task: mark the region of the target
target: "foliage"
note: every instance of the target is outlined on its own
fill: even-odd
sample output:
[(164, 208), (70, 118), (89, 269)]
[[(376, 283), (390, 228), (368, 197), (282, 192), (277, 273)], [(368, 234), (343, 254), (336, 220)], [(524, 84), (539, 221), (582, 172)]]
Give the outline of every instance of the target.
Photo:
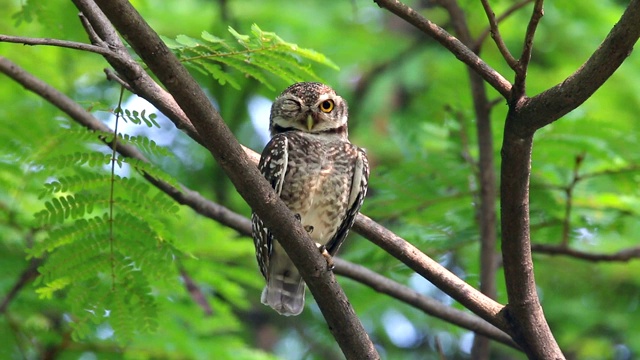
[[(170, 130), (172, 126), (143, 106), (125, 107), (121, 114), (127, 123), (117, 141), (139, 147), (157, 165), (116, 157), (115, 175), (110, 173), (112, 154), (106, 145), (114, 136), (76, 128), (61, 112), (9, 80), (0, 85), (0, 241), (0, 302), (20, 280), (29, 284), (16, 294), (0, 318), (0, 358), (38, 358), (53, 349), (70, 358), (91, 352), (100, 358), (331, 358), (338, 352), (309, 294), (307, 310), (297, 319), (279, 318), (259, 303), (261, 283), (250, 239), (178, 205), (145, 181), (140, 171), (174, 184), (181, 183), (246, 216), (250, 211), (201, 149)], [(256, 133), (246, 108), (259, 96), (271, 97), (294, 80), (323, 80), (331, 84), (350, 102), (351, 141), (367, 148), (372, 166), (371, 193), (362, 211), (383, 223), (473, 285), (478, 286), (478, 225), (475, 217), (477, 196), (475, 122), (465, 68), (443, 49), (397, 23), (371, 2), (311, 2), (296, 4), (252, 1), (240, 3), (163, 2), (140, 1), (134, 3), (218, 103), (225, 119), (240, 138), (255, 139)], [(531, 206), (534, 244), (561, 244), (567, 226), (569, 247), (593, 253), (611, 253), (637, 245), (640, 205), (637, 146), (639, 59), (635, 53), (613, 78), (583, 106), (537, 134), (532, 167)], [(577, 359), (631, 358), (640, 353), (637, 301), (640, 291), (638, 262), (597, 264), (569, 258), (535, 255), (536, 278), (547, 317), (562, 349)], [(433, 318), (350, 280), (338, 279), (385, 358), (440, 358), (439, 350), (449, 359), (467, 358), (470, 333)], [(583, 6), (569, 2), (546, 2), (527, 83), (531, 96), (563, 80), (591, 54), (623, 10), (616, 2), (606, 1)], [(107, 122), (120, 88), (103, 80), (102, 68), (108, 66), (95, 55), (50, 47), (27, 47), (0, 42), (0, 52), (81, 103)], [(0, 22), (0, 33), (87, 41), (71, 2), (55, 1), (0, 2), (7, 21)], [(460, 306), (378, 248), (352, 234), (341, 255), (452, 306)], [(527, 7), (499, 24), (507, 45), (517, 53), (530, 11)], [(478, 2), (460, 2), (469, 16), (473, 36), (486, 29), (486, 19)], [(498, 102), (492, 110), (496, 163), (506, 107)], [(489, 39), (483, 46), (482, 58), (504, 74), (511, 74)], [(448, 24), (447, 14), (436, 7), (420, 11), (440, 24)], [(495, 357), (520, 359), (517, 352), (495, 345)], [(195, 301), (191, 283), (201, 292), (212, 312)], [(498, 275), (498, 301), (507, 302), (502, 275)], [(511, 5), (511, 1), (490, 1), (498, 14)]]
[[(229, 31), (238, 45), (203, 31), (199, 40), (185, 35), (177, 35), (175, 42), (167, 41), (168, 45), (172, 48), (183, 62), (198, 70), (210, 75), (218, 81), (220, 85), (228, 84), (237, 89), (241, 88), (238, 78), (248, 76), (258, 81), (273, 91), (273, 85), (267, 80), (267, 75), (272, 74), (277, 76), (290, 83), (303, 79), (320, 80), (308, 64), (301, 63), (300, 59), (311, 60), (337, 69), (336, 65), (323, 55), (310, 49), (301, 48), (297, 45), (285, 41), (274, 33), (263, 31), (254, 23), (251, 28), (251, 35), (242, 35), (229, 26)], [(236, 70), (232, 73), (229, 69)]]

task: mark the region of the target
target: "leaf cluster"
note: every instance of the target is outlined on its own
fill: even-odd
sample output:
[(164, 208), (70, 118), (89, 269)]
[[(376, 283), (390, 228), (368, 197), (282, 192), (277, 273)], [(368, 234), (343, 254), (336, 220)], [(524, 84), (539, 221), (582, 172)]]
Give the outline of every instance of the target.
[[(56, 169), (40, 194), (45, 207), (35, 214), (38, 226), (48, 229), (46, 237), (35, 243), (28, 253), (29, 257), (46, 258), (44, 264), (38, 268), (39, 274), (37, 292), (41, 298), (49, 299), (64, 291), (73, 311), (72, 326), (74, 330), (73, 336), (78, 339), (88, 337), (96, 324), (107, 323), (113, 328), (117, 341), (128, 342), (136, 332), (154, 330), (157, 326), (157, 306), (150, 284), (157, 279), (169, 279), (175, 277), (175, 269), (170, 265), (178, 252), (163, 227), (163, 219), (177, 216), (178, 207), (170, 198), (153, 188), (135, 173), (139, 172), (150, 173), (174, 184), (172, 179), (148, 164), (91, 150), (103, 141), (114, 142), (114, 135), (78, 129), (61, 132), (64, 139), (56, 150), (38, 159), (38, 164), (45, 169)], [(141, 145), (150, 153), (168, 154), (145, 137), (119, 136), (117, 141)], [(122, 168), (126, 164), (136, 171), (130, 176), (112, 174), (111, 168)], [(73, 151), (74, 146), (67, 146), (63, 142), (84, 143), (84, 151)], [(139, 116), (129, 112), (129, 117)]]
[(257, 25), (253, 24), (249, 35), (241, 34), (230, 26), (228, 30), (235, 41), (226, 40), (204, 31), (199, 39), (193, 38), (186, 35), (178, 35), (175, 40), (165, 39), (166, 43), (172, 48), (181, 61), (188, 66), (214, 78), (222, 85), (228, 84), (237, 89), (241, 88), (239, 77), (251, 77), (270, 89), (275, 90), (269, 76), (276, 76), (288, 83), (292, 83), (304, 79), (321, 81), (309, 64), (301, 60), (308, 60), (337, 69), (336, 65), (324, 55), (313, 50), (300, 47), (295, 44), (287, 42), (274, 33), (261, 30)]

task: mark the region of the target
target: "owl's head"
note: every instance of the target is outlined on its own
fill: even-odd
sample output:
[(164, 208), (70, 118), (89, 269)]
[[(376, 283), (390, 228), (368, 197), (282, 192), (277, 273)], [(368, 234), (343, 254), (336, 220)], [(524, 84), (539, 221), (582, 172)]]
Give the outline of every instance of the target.
[(310, 133), (318, 133), (336, 134), (347, 137), (348, 108), (345, 100), (336, 94), (334, 90), (326, 85), (314, 82), (301, 82), (293, 85), (284, 90), (282, 94), (277, 97), (271, 108), (270, 129), (272, 136), (286, 131), (295, 130)]

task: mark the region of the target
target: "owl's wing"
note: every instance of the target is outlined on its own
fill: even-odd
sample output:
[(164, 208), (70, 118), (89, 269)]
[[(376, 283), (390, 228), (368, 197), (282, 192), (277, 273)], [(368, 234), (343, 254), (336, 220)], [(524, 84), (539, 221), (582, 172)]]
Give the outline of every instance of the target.
[[(286, 173), (288, 164), (288, 140), (286, 136), (280, 134), (273, 137), (266, 146), (262, 154), (258, 167), (263, 175), (271, 185), (278, 196), (280, 196)], [(251, 218), (252, 222), (252, 234), (256, 251), (257, 260), (262, 274), (266, 279), (268, 272), (270, 255), (272, 250), (273, 236), (254, 211)]]
[(364, 150), (360, 148), (356, 148), (356, 158), (350, 191), (348, 201), (348, 209), (346, 215), (333, 238), (326, 244), (327, 251), (333, 256), (339, 250), (340, 246), (348, 234), (362, 205), (367, 192), (369, 173), (369, 166), (366, 154)]

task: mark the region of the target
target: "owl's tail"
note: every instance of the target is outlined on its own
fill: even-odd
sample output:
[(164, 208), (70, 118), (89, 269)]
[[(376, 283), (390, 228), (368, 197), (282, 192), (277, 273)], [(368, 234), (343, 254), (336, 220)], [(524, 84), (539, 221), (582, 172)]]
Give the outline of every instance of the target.
[(293, 268), (292, 269), (270, 274), (269, 280), (262, 293), (261, 300), (262, 303), (269, 306), (282, 315), (287, 316), (292, 316), (300, 314), (304, 308), (305, 294), (305, 284), (297, 269)]

